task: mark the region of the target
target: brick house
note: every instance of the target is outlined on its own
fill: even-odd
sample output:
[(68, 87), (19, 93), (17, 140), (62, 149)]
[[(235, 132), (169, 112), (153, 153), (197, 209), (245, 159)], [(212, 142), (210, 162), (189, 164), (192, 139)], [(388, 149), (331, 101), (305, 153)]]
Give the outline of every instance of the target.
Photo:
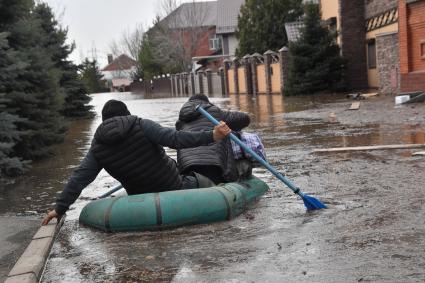
[(114, 59), (113, 59), (112, 55), (108, 55), (108, 65), (101, 70), (103, 77), (107, 82), (107, 86), (111, 92), (118, 91), (128, 91), (129, 87), (133, 80), (133, 75), (137, 69), (137, 63), (135, 60), (124, 54), (123, 54)]
[[(190, 58), (198, 58), (203, 59), (218, 54), (221, 50), (220, 46), (211, 44), (212, 39), (216, 38), (217, 1), (208, 1), (206, 2), (195, 2), (183, 3), (173, 11), (166, 17), (160, 21), (160, 25), (166, 25), (171, 31), (171, 37), (174, 37), (176, 41), (181, 41), (187, 54), (185, 55)], [(195, 59), (193, 68), (198, 68), (196, 60)]]
[[(245, 0), (216, 0), (218, 1), (195, 2), (183, 3), (169, 15), (160, 22), (177, 31), (176, 32), (180, 38), (183, 32), (184, 44), (187, 45), (185, 50), (192, 50), (190, 55), (194, 66), (191, 70), (206, 69), (217, 71), (222, 65), (223, 59), (233, 57), (238, 44), (235, 33), (237, 25), (237, 20), (241, 6), (245, 3)], [(192, 41), (192, 33), (196, 33), (198, 38), (195, 49), (189, 47)]]
[(327, 21), (332, 28), (336, 28), (339, 32), (338, 41), (341, 47), (342, 55), (348, 60), (347, 69), (347, 78), (350, 86), (357, 89), (372, 88), (378, 89), (382, 92), (393, 94), (406, 91), (416, 91), (425, 90), (425, 17), (419, 15), (425, 15), (425, 0), (420, 0), (320, 0), (323, 20)]

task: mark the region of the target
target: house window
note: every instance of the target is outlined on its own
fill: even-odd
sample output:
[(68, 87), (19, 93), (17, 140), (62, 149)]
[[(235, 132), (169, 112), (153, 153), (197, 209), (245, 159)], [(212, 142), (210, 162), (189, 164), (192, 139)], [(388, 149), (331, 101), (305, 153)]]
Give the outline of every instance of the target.
[(219, 37), (216, 37), (218, 36), (214, 34), (214, 35), (209, 38), (209, 49), (212, 50), (216, 51), (217, 50), (221, 49), (221, 42)]
[(425, 40), (423, 40), (420, 42), (421, 58), (424, 59), (425, 59)]
[(367, 42), (367, 49), (368, 67), (369, 69), (373, 69), (376, 68), (377, 64), (376, 59), (376, 43), (375, 39), (372, 39)]

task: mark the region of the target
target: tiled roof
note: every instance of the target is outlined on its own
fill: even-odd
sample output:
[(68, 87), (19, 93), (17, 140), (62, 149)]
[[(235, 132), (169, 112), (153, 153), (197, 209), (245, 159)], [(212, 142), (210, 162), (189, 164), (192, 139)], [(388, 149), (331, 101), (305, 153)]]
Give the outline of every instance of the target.
[(217, 7), (217, 19), (216, 30), (217, 34), (230, 33), (235, 32), (237, 26), (238, 16), (240, 11), (240, 7), (245, 3), (245, 0), (218, 0)]
[(176, 28), (199, 27), (207, 27), (216, 25), (217, 13), (217, 1), (207, 1), (203, 2), (191, 2), (182, 4), (168, 16), (161, 21), (164, 23), (168, 23), (169, 28)]
[(124, 70), (128, 70), (137, 65), (137, 63), (135, 60), (124, 54), (122, 54), (112, 61), (112, 62), (102, 69), (102, 71), (113, 71)]

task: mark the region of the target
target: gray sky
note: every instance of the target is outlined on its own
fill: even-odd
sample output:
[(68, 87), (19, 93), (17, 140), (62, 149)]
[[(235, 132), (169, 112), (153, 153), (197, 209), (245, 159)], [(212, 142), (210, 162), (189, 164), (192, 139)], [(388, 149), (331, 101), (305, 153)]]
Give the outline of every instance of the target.
[(49, 4), (60, 18), (61, 23), (69, 28), (68, 39), (76, 42), (77, 47), (71, 57), (74, 61), (79, 62), (86, 56), (92, 57), (92, 48), (96, 48), (99, 62), (101, 66), (104, 66), (111, 41), (115, 39), (119, 39), (124, 31), (133, 29), (136, 25), (141, 24), (148, 27), (152, 22), (159, 9), (159, 0), (42, 0)]

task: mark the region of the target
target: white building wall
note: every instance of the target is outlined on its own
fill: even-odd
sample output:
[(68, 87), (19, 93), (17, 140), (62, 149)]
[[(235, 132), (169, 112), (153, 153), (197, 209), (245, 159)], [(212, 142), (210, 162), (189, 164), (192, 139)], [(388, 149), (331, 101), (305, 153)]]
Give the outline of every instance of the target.
[(131, 79), (134, 72), (135, 74), (136, 70), (136, 67), (131, 67), (133, 68), (125, 70), (107, 71), (102, 71), (102, 73), (104, 77), (105, 80), (110, 80), (118, 78), (122, 78)]
[(236, 51), (236, 49), (238, 46), (238, 41), (235, 35), (233, 34), (229, 34), (228, 39), (228, 41), (229, 55), (234, 56)]

